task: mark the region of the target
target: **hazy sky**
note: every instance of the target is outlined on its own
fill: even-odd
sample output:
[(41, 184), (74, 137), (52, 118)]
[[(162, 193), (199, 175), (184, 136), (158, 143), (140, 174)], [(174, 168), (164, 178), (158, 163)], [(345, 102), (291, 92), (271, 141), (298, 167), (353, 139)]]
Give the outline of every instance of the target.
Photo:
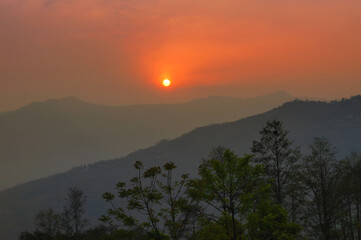
[[(210, 95), (254, 96), (278, 90), (289, 91), (292, 95), (326, 98), (335, 98), (361, 93), (361, 0), (355, 0), (196, 0), (0, 0), (0, 110), (12, 109), (33, 101), (69, 96), (76, 96), (87, 101), (110, 104), (124, 104), (183, 101), (191, 98)], [(161, 88), (162, 78), (169, 78), (174, 84), (168, 89)]]

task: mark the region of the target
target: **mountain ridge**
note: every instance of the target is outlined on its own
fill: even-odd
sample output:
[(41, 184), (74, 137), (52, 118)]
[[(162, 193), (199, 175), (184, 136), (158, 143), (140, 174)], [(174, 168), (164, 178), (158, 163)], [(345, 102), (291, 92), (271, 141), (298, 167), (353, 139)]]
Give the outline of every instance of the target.
[[(85, 191), (88, 196), (88, 213), (93, 222), (105, 211), (106, 205), (100, 196), (107, 191), (114, 191), (114, 187), (117, 182), (129, 180), (135, 173), (132, 167), (133, 163), (138, 160), (143, 161), (146, 167), (153, 165), (160, 165), (167, 161), (173, 161), (179, 167), (178, 174), (186, 172), (194, 176), (197, 172), (197, 168), (202, 158), (206, 157), (211, 148), (221, 145), (232, 149), (238, 154), (249, 153), (252, 141), (259, 138), (258, 132), (267, 120), (278, 119), (284, 122), (284, 127), (290, 131), (290, 138), (295, 140), (295, 144), (300, 146), (303, 152), (308, 152), (308, 146), (314, 137), (323, 136), (328, 138), (332, 144), (338, 148), (338, 156), (342, 157), (351, 151), (361, 151), (361, 95), (346, 100), (329, 102), (303, 101), (298, 100), (286, 103), (281, 106), (269, 111), (228, 123), (216, 124), (197, 128), (175, 139), (162, 141), (155, 145), (132, 153), (122, 158), (99, 162), (86, 166), (76, 168), (64, 173), (34, 181), (0, 192), (0, 227), (0, 232), (5, 232), (0, 237), (6, 237), (13, 240), (20, 230), (32, 229), (32, 218), (39, 209), (50, 206), (60, 210), (67, 188), (71, 186), (77, 186)], [(21, 225), (22, 229), (16, 228)]]
[(135, 105), (125, 106), (110, 106), (88, 103), (74, 97), (69, 97), (61, 99), (50, 99), (44, 102), (34, 102), (8, 114), (0, 115), (0, 156), (0, 190), (19, 183), (65, 171), (75, 166), (94, 162), (100, 159), (109, 159), (123, 156), (138, 149), (150, 146), (164, 139), (174, 138), (197, 127), (215, 123), (232, 121), (247, 116), (266, 111), (294, 98), (290, 95), (285, 93), (276, 93), (250, 99), (229, 99), (224, 97), (206, 98), (198, 101), (178, 104)]
[(58, 98), (50, 98), (46, 100), (42, 101), (35, 101), (20, 107), (13, 110), (6, 111), (0, 112), (0, 116), (7, 114), (10, 114), (14, 112), (25, 108), (26, 109), (31, 107), (37, 105), (45, 103), (46, 104), (56, 105), (79, 104), (97, 106), (102, 106), (112, 108), (132, 107), (145, 106), (171, 105), (179, 105), (191, 103), (201, 101), (199, 102), (205, 101), (211, 99), (217, 99), (240, 100), (250, 100), (259, 98), (276, 97), (282, 97), (292, 99), (303, 99), (301, 100), (310, 99), (306, 97), (297, 98), (292, 95), (286, 91), (280, 90), (278, 91), (272, 92), (265, 94), (252, 97), (241, 97), (218, 95), (212, 95), (205, 97), (197, 98), (181, 102), (173, 103), (153, 103), (149, 104), (145, 103), (131, 104), (127, 104), (113, 105), (97, 103), (85, 101), (78, 97), (74, 96), (70, 96)]

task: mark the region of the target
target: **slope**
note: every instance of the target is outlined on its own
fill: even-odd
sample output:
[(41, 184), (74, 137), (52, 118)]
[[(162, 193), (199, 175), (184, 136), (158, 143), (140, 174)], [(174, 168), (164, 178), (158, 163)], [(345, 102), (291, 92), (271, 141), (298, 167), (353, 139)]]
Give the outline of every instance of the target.
[(14, 239), (18, 234), (20, 230), (31, 229), (33, 216), (39, 209), (51, 206), (57, 209), (61, 208), (67, 188), (71, 186), (77, 186), (84, 190), (88, 196), (88, 215), (94, 222), (105, 210), (106, 204), (100, 197), (102, 193), (114, 189), (115, 184), (119, 181), (126, 181), (135, 174), (131, 167), (135, 160), (142, 160), (147, 166), (161, 164), (167, 161), (174, 161), (179, 167), (179, 173), (189, 172), (193, 175), (197, 173), (197, 168), (201, 161), (202, 157), (206, 157), (212, 147), (220, 145), (229, 147), (240, 154), (247, 153), (253, 139), (258, 139), (258, 132), (268, 119), (280, 119), (291, 132), (291, 137), (296, 140), (296, 144), (302, 146), (303, 152), (307, 151), (307, 146), (315, 136), (325, 136), (339, 149), (339, 158), (351, 151), (361, 151), (361, 95), (350, 99), (328, 103), (322, 102), (292, 101), (268, 112), (229, 123), (219, 124), (198, 128), (176, 139), (168, 141), (163, 141), (152, 147), (134, 152), (123, 158), (99, 162), (95, 164), (74, 169), (65, 173), (38, 180), (9, 189), (0, 193), (0, 239)]
[(180, 104), (137, 105), (116, 107), (92, 104), (83, 102), (75, 98), (69, 98), (33, 103), (15, 111), (6, 113), (0, 116), (0, 190), (27, 181), (65, 171), (79, 165), (92, 163), (98, 160), (119, 157), (139, 149), (150, 146), (165, 138), (174, 138), (197, 127), (220, 122), (233, 121), (240, 118), (263, 112), (294, 98), (283, 91), (272, 94), (251, 99), (247, 99), (223, 97), (211, 97)]

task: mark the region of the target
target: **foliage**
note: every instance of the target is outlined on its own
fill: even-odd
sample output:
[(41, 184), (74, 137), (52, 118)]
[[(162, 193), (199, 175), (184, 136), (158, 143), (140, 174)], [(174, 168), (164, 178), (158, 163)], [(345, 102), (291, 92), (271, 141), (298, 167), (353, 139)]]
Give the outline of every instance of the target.
[(288, 221), (288, 215), (286, 209), (281, 206), (277, 204), (273, 204), (270, 197), (270, 193), (269, 188), (265, 187), (259, 191), (257, 198), (257, 206), (253, 212), (249, 216), (248, 214), (246, 225), (247, 232), (244, 236), (244, 239), (253, 240), (264, 240), (268, 239), (277, 240), (295, 240), (298, 234), (301, 229), (300, 225), (296, 223)]
[[(199, 168), (199, 174), (201, 179), (192, 181), (193, 189), (192, 196), (198, 197), (202, 204), (201, 215), (205, 220), (206, 224), (201, 224), (201, 228), (198, 232), (196, 239), (225, 239), (229, 240), (250, 239), (261, 239), (256, 236), (264, 236), (270, 233), (274, 234), (279, 239), (285, 239), (278, 236), (287, 236), (287, 239), (293, 239), (298, 231), (298, 225), (288, 222), (287, 211), (281, 206), (272, 204), (270, 187), (264, 180), (263, 173), (263, 169), (261, 165), (253, 165), (251, 156), (239, 157), (231, 151), (220, 147), (215, 149), (211, 152), (210, 159), (205, 161)], [(266, 225), (258, 228), (259, 224)]]
[(55, 214), (52, 208), (48, 208), (47, 210), (42, 210), (37, 214), (35, 218), (35, 222), (36, 232), (42, 233), (49, 238), (52, 239), (60, 233), (61, 227), (61, 223), (62, 219), (60, 214)]
[[(260, 132), (261, 137), (259, 141), (254, 141), (251, 149), (254, 156), (254, 161), (261, 164), (264, 166), (265, 172), (268, 178), (272, 183), (275, 196), (275, 200), (277, 204), (283, 204), (286, 206), (286, 199), (290, 191), (289, 187), (290, 179), (293, 176), (295, 167), (300, 159), (300, 151), (298, 147), (293, 147), (293, 141), (288, 139), (288, 131), (284, 130), (282, 122), (276, 120), (271, 121), (267, 121), (266, 125)], [(295, 206), (289, 206), (290, 211)]]
[(62, 215), (62, 227), (66, 235), (70, 239), (74, 238), (75, 240), (81, 234), (84, 227), (88, 224), (88, 220), (84, 219), (85, 207), (86, 197), (83, 191), (77, 188), (73, 187), (74, 188), (69, 188), (67, 195), (66, 202)]
[(227, 240), (230, 238), (229, 237), (224, 226), (221, 225), (215, 222), (206, 221), (208, 222), (201, 224), (202, 227), (199, 230), (196, 234), (194, 239), (201, 240), (210, 240), (208, 239), (217, 240)]
[[(68, 189), (66, 201), (64, 208), (62, 213), (55, 213), (51, 207), (46, 210), (39, 211), (34, 220), (36, 229), (33, 233), (26, 231), (21, 233), (20, 238), (22, 240), (64, 240), (74, 239), (78, 240), (83, 238), (88, 239), (92, 239), (89, 237), (85, 238), (89, 232), (84, 233), (82, 232), (84, 228), (87, 224), (88, 220), (84, 219), (86, 197), (83, 191), (77, 188), (73, 187)], [(95, 236), (98, 231), (99, 233), (100, 228), (94, 228), (92, 234), (89, 235)]]
[(254, 190), (260, 185), (260, 175), (262, 171), (261, 166), (252, 167), (250, 163), (252, 157), (248, 156), (240, 158), (231, 151), (223, 148), (218, 148), (213, 150), (209, 160), (205, 160), (203, 164), (199, 168), (199, 174), (202, 179), (196, 180), (192, 183), (193, 187), (192, 194), (200, 199), (203, 203), (203, 207), (202, 216), (220, 225), (224, 226), (228, 239), (235, 239), (242, 234), (242, 230), (240, 222), (245, 219), (251, 203)]
[(187, 194), (186, 184), (188, 179), (188, 175), (182, 175), (180, 181), (175, 181), (173, 176), (176, 166), (171, 162), (165, 164), (162, 168), (158, 166), (144, 170), (143, 162), (137, 161), (134, 166), (138, 173), (137, 176), (131, 179), (131, 187), (127, 188), (125, 183), (117, 183), (118, 198), (126, 200), (126, 207), (120, 207), (116, 208), (113, 203), (115, 195), (108, 192), (102, 195), (106, 201), (111, 203), (112, 207), (100, 220), (104, 222), (113, 223), (114, 219), (119, 220), (126, 226), (132, 229), (140, 229), (156, 240), (167, 239), (177, 240), (183, 237), (189, 229), (191, 222), (191, 218), (197, 207), (197, 202), (187, 198)]
[(305, 217), (307, 220), (305, 224), (309, 231), (309, 234), (315, 236), (319, 236), (323, 239), (330, 239), (335, 237), (334, 225), (336, 214), (335, 210), (338, 208), (338, 203), (337, 199), (338, 195), (336, 187), (339, 179), (337, 161), (335, 157), (336, 152), (326, 138), (315, 138), (313, 144), (310, 145), (311, 154), (305, 157), (301, 171), (302, 180), (304, 185), (307, 190), (305, 209)]
[(353, 152), (340, 162), (339, 167), (339, 171), (341, 174), (338, 186), (338, 197), (339, 205), (337, 209), (337, 220), (339, 228), (337, 229), (338, 235), (345, 239), (361, 239), (361, 215), (360, 211), (361, 205), (361, 154), (355, 153), (357, 152)]

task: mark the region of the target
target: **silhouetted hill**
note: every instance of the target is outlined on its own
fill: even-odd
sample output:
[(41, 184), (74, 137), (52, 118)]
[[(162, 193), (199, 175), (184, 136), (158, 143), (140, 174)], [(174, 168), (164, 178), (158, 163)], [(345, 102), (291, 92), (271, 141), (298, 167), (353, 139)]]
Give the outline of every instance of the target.
[(304, 152), (315, 136), (325, 136), (338, 148), (340, 157), (351, 151), (361, 151), (361, 95), (347, 100), (328, 103), (322, 102), (292, 101), (265, 113), (233, 122), (198, 128), (176, 139), (168, 141), (163, 141), (152, 147), (134, 152), (123, 158), (108, 161), (104, 161), (84, 167), (77, 168), (62, 174), (38, 180), (9, 189), (0, 193), (0, 239), (14, 239), (21, 230), (31, 229), (33, 217), (39, 209), (52, 206), (56, 209), (60, 209), (68, 187), (77, 186), (84, 190), (88, 196), (88, 213), (94, 222), (100, 214), (104, 213), (106, 206), (105, 202), (100, 197), (102, 193), (114, 189), (115, 184), (119, 181), (126, 181), (135, 174), (131, 167), (136, 160), (142, 160), (147, 166), (161, 164), (167, 161), (174, 161), (178, 166), (178, 173), (188, 172), (193, 175), (197, 173), (197, 168), (201, 161), (202, 157), (206, 157), (212, 147), (220, 145), (229, 147), (240, 154), (247, 153), (253, 139), (258, 139), (258, 132), (267, 120), (274, 119), (282, 120), (286, 128), (291, 131), (291, 135), (297, 145), (301, 145)]
[(165, 138), (174, 138), (197, 127), (220, 122), (232, 121), (269, 110), (294, 98), (285, 92), (277, 92), (272, 94), (250, 99), (219, 97), (211, 97), (180, 104), (135, 105), (115, 107), (85, 103), (73, 97), (58, 100), (54, 99), (43, 102), (36, 102), (14, 111), (0, 114), (0, 190), (17, 184), (68, 170), (77, 165), (92, 163), (98, 160), (119, 157), (139, 149), (150, 146)]

